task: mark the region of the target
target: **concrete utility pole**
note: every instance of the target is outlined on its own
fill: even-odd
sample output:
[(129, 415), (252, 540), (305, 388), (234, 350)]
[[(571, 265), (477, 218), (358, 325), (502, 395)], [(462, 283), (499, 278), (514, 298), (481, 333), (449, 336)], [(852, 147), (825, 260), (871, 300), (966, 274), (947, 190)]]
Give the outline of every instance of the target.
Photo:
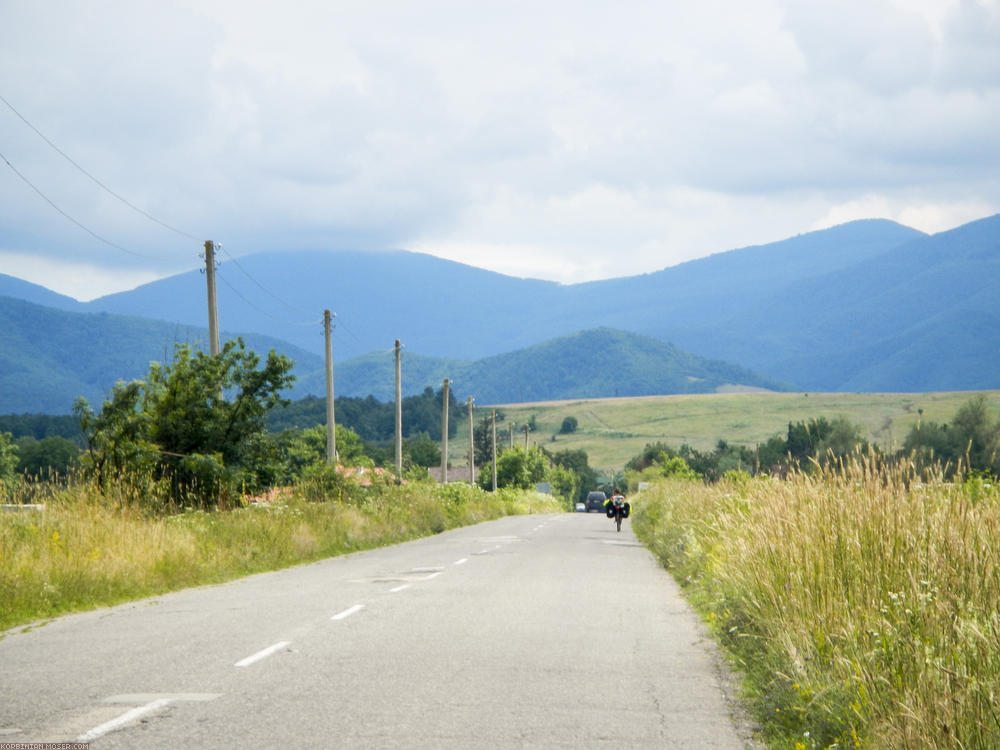
[(475, 457), (473, 403), (473, 396), (468, 396), (467, 404), (469, 419), (470, 439), (469, 460), (470, 484), (475, 485)]
[(442, 484), (447, 484), (448, 478), (448, 439), (449, 417), (448, 419), (450, 380), (446, 377), (443, 382), (443, 400), (442, 423), (442, 447), (441, 451), (442, 457)]
[(497, 489), (497, 461), (496, 438), (496, 411), (492, 410), (492, 438), (491, 442), (492, 446), (492, 489), (495, 493)]
[(216, 291), (215, 272), (214, 242), (209, 240), (204, 243), (206, 267), (206, 273), (208, 304), (208, 318), (210, 355), (214, 357), (219, 354), (221, 349), (220, 342)]
[(395, 342), (395, 459), (397, 479), (402, 479), (402, 421), (401, 390), (401, 345), (398, 339)]
[(327, 464), (334, 464), (337, 456), (336, 449), (334, 391), (334, 376), (332, 350), (331, 319), (331, 311), (327, 309), (324, 313), (324, 322), (326, 369), (326, 400), (327, 434)]

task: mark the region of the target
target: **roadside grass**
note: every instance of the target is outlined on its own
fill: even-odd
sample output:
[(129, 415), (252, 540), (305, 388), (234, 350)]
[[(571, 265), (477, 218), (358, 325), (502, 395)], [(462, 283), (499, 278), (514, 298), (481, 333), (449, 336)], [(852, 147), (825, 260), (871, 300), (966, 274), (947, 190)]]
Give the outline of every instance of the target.
[(934, 476), (917, 476), (910, 467), (887, 469), (860, 457), (851, 466), (813, 476), (797, 475), (784, 482), (737, 475), (714, 486), (675, 482), (656, 485), (636, 498), (634, 529), (676, 578), (746, 677), (747, 697), (771, 747), (804, 750), (815, 748), (1000, 748), (1000, 491), (979, 477), (951, 485)]
[(451, 528), (514, 514), (563, 511), (558, 500), (534, 493), (503, 491), (494, 494), (456, 483), (443, 487), (426, 483), (355, 488), (333, 500), (318, 502), (305, 500), (302, 488), (295, 488), (273, 501), (227, 511), (189, 510), (173, 514), (151, 513), (134, 503), (121, 505), (100, 495), (90, 484), (75, 482), (68, 489), (35, 490), (35, 499), (47, 504), (43, 512), (0, 513), (0, 631), (65, 613), (105, 606), (191, 586), (216, 583), (251, 574), (430, 535)]
[[(865, 429), (863, 437), (888, 449), (900, 446), (910, 428), (920, 419), (948, 423), (960, 406), (975, 394), (970, 392), (886, 394), (760, 393), (735, 393), (596, 399), (501, 405), (499, 409), (522, 429), (534, 416), (537, 429), (529, 438), (549, 450), (581, 449), (587, 452), (591, 466), (600, 469), (619, 469), (648, 443), (662, 441), (679, 448), (684, 442), (700, 450), (712, 449), (720, 438), (734, 445), (754, 445), (787, 431), (788, 423), (823, 416), (830, 418), (842, 415)], [(578, 419), (578, 431), (567, 435), (557, 434), (565, 416)], [(468, 448), (468, 438), (460, 429), (452, 449), (457, 456)], [(1000, 391), (984, 392), (994, 407), (1000, 400)], [(506, 422), (497, 427), (506, 431)]]

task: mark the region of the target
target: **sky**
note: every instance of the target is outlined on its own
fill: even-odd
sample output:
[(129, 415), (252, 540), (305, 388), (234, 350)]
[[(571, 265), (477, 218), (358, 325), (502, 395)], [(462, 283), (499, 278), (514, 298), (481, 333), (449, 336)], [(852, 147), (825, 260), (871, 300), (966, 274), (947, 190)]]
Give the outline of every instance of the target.
[(197, 267), (204, 239), (222, 242), (226, 257), (296, 249), (408, 249), (512, 275), (570, 283), (654, 271), (708, 254), (781, 239), (861, 218), (887, 218), (933, 234), (1000, 211), (1000, 0), (615, 0), (480, 1), (178, 0), (0, 0), (0, 271), (84, 300)]

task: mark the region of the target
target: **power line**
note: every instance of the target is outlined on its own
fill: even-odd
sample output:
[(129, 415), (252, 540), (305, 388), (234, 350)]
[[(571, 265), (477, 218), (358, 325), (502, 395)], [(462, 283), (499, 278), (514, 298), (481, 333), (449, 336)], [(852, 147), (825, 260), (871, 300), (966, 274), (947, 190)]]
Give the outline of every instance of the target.
[(0, 94), (0, 100), (47, 144), (83, 174), (108, 193), (127, 206), (150, 220), (175, 233), (198, 242), (198, 238), (161, 220), (135, 205), (117, 193), (84, 168), (63, 151), (26, 118), (8, 101)]
[(275, 316), (262, 309), (249, 300), (220, 273), (216, 271), (216, 276), (238, 297), (251, 308), (275, 321), (287, 324), (299, 326), (312, 326), (323, 322), (322, 318), (305, 322), (301, 321), (293, 321)]
[(339, 320), (341, 327), (363, 348), (364, 344), (358, 336), (353, 333), (350, 328), (345, 325), (338, 317), (338, 322)]
[(304, 314), (309, 315), (308, 311), (290, 303), (271, 291), (262, 284), (241, 265), (238, 261), (221, 243), (217, 244), (242, 273), (243, 273), (263, 291), (290, 309)]
[(109, 240), (90, 229), (58, 206), (11, 163), (4, 154), (0, 152), (0, 157), (15, 174), (19, 177), (56, 211), (78, 227), (106, 245), (131, 255), (162, 262), (170, 262), (163, 258), (144, 254), (131, 250)]

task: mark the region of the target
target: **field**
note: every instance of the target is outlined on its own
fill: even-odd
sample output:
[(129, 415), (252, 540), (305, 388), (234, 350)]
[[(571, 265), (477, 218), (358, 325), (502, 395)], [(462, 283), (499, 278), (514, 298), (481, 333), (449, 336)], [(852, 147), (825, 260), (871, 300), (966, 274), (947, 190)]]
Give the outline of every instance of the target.
[(816, 476), (794, 475), (786, 481), (737, 477), (712, 485), (679, 482), (658, 484), (636, 498), (635, 532), (671, 571), (745, 675), (749, 701), (770, 747), (804, 750), (823, 748), (1000, 748), (1000, 615), (996, 609), (1000, 592), (1000, 492), (995, 484), (976, 477), (962, 483), (946, 482), (933, 473), (921, 475), (905, 464), (889, 467), (864, 459), (845, 469)]
[[(921, 419), (947, 423), (962, 404), (974, 395), (971, 391), (915, 394), (820, 394), (755, 392), (743, 393), (616, 398), (499, 405), (508, 420), (497, 425), (505, 437), (508, 424), (513, 420), (516, 440), (524, 440), (523, 427), (534, 417), (537, 429), (528, 439), (550, 450), (581, 449), (587, 452), (592, 466), (598, 469), (621, 469), (628, 460), (640, 452), (647, 443), (661, 441), (677, 447), (684, 443), (700, 449), (711, 449), (720, 438), (732, 444), (752, 445), (786, 432), (788, 423), (823, 416), (828, 418), (843, 415), (865, 428), (869, 440), (886, 447), (899, 447), (911, 426)], [(461, 465), (468, 450), (468, 422), (459, 425), (449, 451), (453, 465)], [(557, 434), (565, 417), (575, 417), (578, 422), (577, 432), (567, 435)], [(992, 409), (1000, 408), (1000, 391), (986, 392)], [(476, 410), (477, 421), (493, 407), (483, 407)]]

